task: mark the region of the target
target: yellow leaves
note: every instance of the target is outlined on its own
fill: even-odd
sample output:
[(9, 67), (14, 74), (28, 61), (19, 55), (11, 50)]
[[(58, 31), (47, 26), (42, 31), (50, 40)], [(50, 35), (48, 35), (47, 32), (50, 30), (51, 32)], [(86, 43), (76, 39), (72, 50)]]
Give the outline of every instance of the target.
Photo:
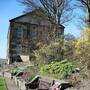
[(79, 39), (79, 41), (78, 39), (75, 43), (75, 47), (77, 48), (83, 46), (89, 46), (90, 45), (90, 41), (89, 43), (88, 41)]
[(82, 46), (80, 45), (84, 44), (84, 41), (80, 39), (79, 38), (76, 42), (75, 40), (75, 46), (76, 48)]
[(76, 54), (80, 55), (84, 53), (82, 52), (86, 52), (86, 50), (89, 46), (90, 48), (90, 42), (86, 41), (87, 40), (78, 39), (75, 43), (75, 47), (76, 51), (75, 49)]
[(87, 45), (90, 45), (90, 29), (89, 28), (85, 28), (82, 32), (82, 36), (76, 41), (74, 43), (76, 48)]
[(86, 41), (90, 41), (90, 28), (85, 28), (82, 33), (82, 34), (81, 38), (85, 40)]
[(90, 28), (86, 28), (83, 30), (85, 34), (90, 34)]
[[(87, 63), (88, 64), (89, 62), (89, 66), (90, 65), (89, 61), (90, 63), (90, 28), (84, 28), (86, 29), (82, 30), (82, 33), (81, 37), (74, 42), (75, 47), (75, 51), (74, 52), (76, 57), (79, 61), (80, 66), (82, 67), (88, 67)], [(81, 66), (81, 65), (82, 65), (83, 66)]]

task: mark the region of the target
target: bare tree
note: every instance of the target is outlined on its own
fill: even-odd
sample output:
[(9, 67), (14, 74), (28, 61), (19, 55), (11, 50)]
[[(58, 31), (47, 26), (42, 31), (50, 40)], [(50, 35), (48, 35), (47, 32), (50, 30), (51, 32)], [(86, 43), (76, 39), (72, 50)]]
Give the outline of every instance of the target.
[(87, 20), (86, 20), (89, 27), (90, 27), (90, 0), (78, 0), (82, 5), (82, 7), (83, 5), (86, 10), (87, 12)]
[[(38, 10), (38, 9), (45, 13), (45, 15), (51, 23), (53, 23), (54, 26), (55, 24), (55, 30), (54, 28), (55, 31), (58, 30), (60, 31), (60, 28), (62, 33), (63, 33), (63, 29), (62, 29), (61, 25), (71, 20), (72, 20), (73, 16), (72, 13), (74, 8), (71, 7), (71, 3), (69, 3), (73, 0), (20, 0), (20, 2), (26, 6), (26, 12), (29, 12), (34, 10)], [(61, 34), (60, 39), (64, 38), (63, 37), (63, 34)], [(53, 35), (55, 33), (54, 31)], [(55, 35), (52, 36), (55, 37)], [(55, 40), (55, 39), (56, 38), (52, 39)]]
[(40, 9), (44, 11), (47, 15), (50, 21), (57, 25), (59, 25), (71, 20), (72, 19), (72, 15), (71, 15), (73, 11), (73, 8), (70, 7), (70, 2), (73, 0), (21, 0), (21, 4), (22, 2), (25, 6), (26, 4), (26, 12), (27, 12), (34, 9)]

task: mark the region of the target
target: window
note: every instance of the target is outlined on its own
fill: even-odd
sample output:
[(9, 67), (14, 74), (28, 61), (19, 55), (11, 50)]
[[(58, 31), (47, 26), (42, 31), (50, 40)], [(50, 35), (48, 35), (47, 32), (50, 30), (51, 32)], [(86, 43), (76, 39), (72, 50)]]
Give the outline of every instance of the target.
[(16, 34), (17, 38), (22, 38), (23, 34), (23, 28), (22, 27), (18, 27), (16, 30)]
[(33, 38), (37, 37), (37, 29), (36, 25), (32, 25), (34, 26), (31, 26), (31, 29), (30, 36)]
[(18, 44), (16, 47), (16, 53), (19, 54), (20, 54), (22, 50), (22, 46)]
[(32, 31), (31, 33), (31, 37), (36, 37), (37, 33), (36, 31)]

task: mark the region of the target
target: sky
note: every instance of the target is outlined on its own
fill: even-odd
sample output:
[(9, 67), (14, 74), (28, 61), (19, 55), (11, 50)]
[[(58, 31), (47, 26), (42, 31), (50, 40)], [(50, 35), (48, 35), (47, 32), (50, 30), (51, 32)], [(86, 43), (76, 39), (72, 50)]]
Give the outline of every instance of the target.
[(20, 15), (22, 15), (22, 13), (24, 9), (24, 8), (20, 3), (15, 0), (0, 0), (0, 58), (6, 58), (7, 48), (7, 34), (9, 26), (9, 20), (16, 17)]
[[(0, 0), (0, 58), (6, 58), (7, 52), (7, 34), (9, 26), (9, 20), (18, 16), (22, 15), (25, 8), (25, 7), (18, 2), (16, 1), (18, 0)], [(70, 33), (76, 36), (79, 36), (80, 32), (80, 31), (77, 24), (78, 24), (75, 20), (77, 19), (72, 20), (74, 21), (68, 23), (65, 28), (65, 33), (67, 33), (65, 34)], [(83, 14), (81, 10), (77, 9), (79, 10), (76, 10), (74, 13), (76, 14), (75, 17), (78, 13), (82, 15)], [(80, 25), (80, 22), (79, 23)]]

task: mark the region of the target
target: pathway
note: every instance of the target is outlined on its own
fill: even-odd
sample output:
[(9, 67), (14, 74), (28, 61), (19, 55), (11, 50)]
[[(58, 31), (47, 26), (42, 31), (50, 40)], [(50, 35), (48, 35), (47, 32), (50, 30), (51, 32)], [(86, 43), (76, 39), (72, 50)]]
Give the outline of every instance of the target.
[(11, 80), (11, 79), (10, 75), (11, 77), (10, 73), (5, 72), (4, 76), (5, 78), (8, 90), (18, 90), (14, 82), (14, 80)]

